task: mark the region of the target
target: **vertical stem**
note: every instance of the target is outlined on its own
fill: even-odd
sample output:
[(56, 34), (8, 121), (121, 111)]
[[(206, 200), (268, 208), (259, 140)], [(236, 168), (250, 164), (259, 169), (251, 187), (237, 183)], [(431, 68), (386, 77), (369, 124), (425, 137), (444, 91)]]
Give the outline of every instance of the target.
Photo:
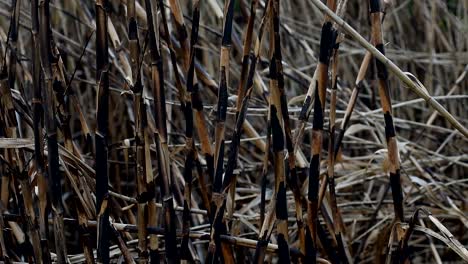
[[(188, 77), (192, 81), (187, 80), (187, 90), (190, 94), (191, 107), (194, 111), (194, 121), (201, 144), (201, 150), (205, 158), (207, 167), (207, 172), (210, 181), (213, 181), (214, 167), (213, 153), (210, 141), (205, 115), (203, 111), (203, 104), (198, 83), (197, 76), (194, 72), (195, 64), (194, 55), (194, 45), (197, 41), (198, 35), (195, 39), (193, 34), (198, 34), (200, 10), (199, 4), (199, 0), (194, 0), (193, 6), (192, 29), (190, 42), (189, 46), (187, 35), (187, 30), (185, 24), (183, 15), (178, 0), (170, 0), (170, 7), (173, 15), (176, 28), (176, 31), (179, 32), (178, 36), (182, 51), (182, 62), (184, 71), (188, 72)], [(203, 177), (205, 176), (199, 173), (199, 176)], [(206, 209), (210, 212), (210, 207)]]
[[(163, 69), (163, 61), (161, 56), (160, 41), (158, 28), (157, 18), (153, 16), (153, 12), (147, 12), (150, 38), (151, 68), (153, 94), (154, 100), (154, 113), (156, 120), (156, 131), (155, 136), (158, 161), (158, 165), (161, 181), (161, 189), (163, 198), (165, 238), (166, 258), (169, 263), (176, 263), (179, 258), (177, 254), (176, 227), (176, 223), (170, 177), (169, 152), (167, 144), (167, 137), (166, 116)], [(158, 1), (158, 8), (162, 14), (164, 11), (162, 1)], [(146, 1), (146, 6), (147, 10), (152, 10), (150, 1)]]
[[(400, 179), (400, 174), (399, 153), (397, 144), (396, 133), (393, 121), (392, 109), (389, 86), (388, 83), (388, 73), (387, 66), (377, 59), (376, 61), (378, 80), (378, 86), (382, 108), (384, 113), (385, 126), (385, 130), (388, 152), (388, 159), (390, 162), (389, 174), (390, 172), (390, 181), (394, 206), (395, 215), (396, 221), (404, 221), (403, 202), (403, 197)], [(381, 28), (381, 21), (382, 13), (380, 4), (380, 0), (370, 0), (370, 7), (371, 25), (373, 45), (383, 54), (385, 53)]]
[(276, 207), (276, 211), (278, 238), (279, 261), (282, 263), (289, 263), (290, 261), (288, 241), (288, 224), (287, 220), (288, 216), (287, 209), (284, 158), (284, 132), (282, 121), (283, 121), (280, 102), (280, 96), (278, 86), (278, 74), (276, 66), (275, 56), (274, 54), (270, 62), (270, 78), (271, 102), (270, 106), (271, 120), (273, 155), (275, 181)]
[(331, 208), (334, 228), (335, 233), (334, 233), (338, 246), (340, 262), (348, 263), (347, 255), (346, 255), (344, 247), (344, 239), (342, 235), (343, 231), (343, 223), (337, 203), (335, 188), (335, 174), (334, 176), (335, 156), (334, 150), (335, 142), (335, 132), (336, 110), (337, 99), (338, 57), (338, 42), (334, 47), (332, 53), (332, 74), (330, 103), (329, 124), (328, 160), (327, 176), (329, 187)]
[(142, 93), (143, 89), (140, 74), (140, 49), (138, 35), (138, 27), (135, 12), (135, 0), (129, 0), (127, 3), (127, 11), (128, 33), (132, 75), (132, 89), (134, 97), (135, 129), (135, 156), (136, 172), (138, 195), (138, 215), (137, 219), (138, 233), (138, 245), (139, 263), (148, 263), (147, 237), (147, 233), (146, 229), (147, 225), (147, 219), (146, 215), (148, 198), (148, 192), (146, 184), (145, 163), (145, 151), (144, 147), (145, 141), (145, 126), (144, 128), (146, 110), (143, 103)]
[(46, 105), (45, 110), (45, 118), (47, 137), (48, 158), (49, 190), (51, 193), (55, 244), (58, 263), (64, 263), (67, 257), (66, 250), (63, 217), (63, 211), (61, 185), (61, 180), (59, 168), (59, 162), (57, 136), (57, 129), (55, 115), (57, 109), (54, 98), (54, 89), (53, 91), (54, 79), (51, 63), (55, 60), (50, 42), (51, 37), (49, 0), (41, 0), (39, 3), (40, 17), (39, 25), (41, 58), (46, 87), (43, 93)]
[(96, 22), (97, 26), (96, 37), (96, 67), (97, 73), (96, 78), (98, 87), (97, 102), (97, 123), (95, 139), (96, 157), (96, 210), (98, 213), (98, 223), (97, 250), (98, 262), (103, 263), (109, 263), (109, 234), (110, 230), (109, 221), (109, 214), (107, 206), (108, 202), (108, 184), (109, 180), (108, 171), (108, 147), (107, 149), (109, 114), (109, 60), (108, 45), (107, 16), (108, 0), (96, 0), (95, 6), (96, 10)]
[(216, 119), (215, 132), (214, 179), (213, 183), (212, 212), (211, 240), (209, 245), (208, 260), (216, 261), (217, 257), (217, 246), (214, 240), (219, 240), (219, 227), (218, 225), (222, 225), (222, 213), (219, 217), (215, 217), (220, 214), (221, 207), (225, 207), (225, 195), (221, 191), (223, 179), (224, 141), (225, 125), (227, 109), (228, 99), (229, 69), (229, 65), (231, 42), (232, 25), (233, 21), (234, 7), (235, 0), (226, 0), (224, 8), (223, 33), (220, 56), (219, 83), (218, 97)]
[(362, 89), (363, 83), (369, 64), (371, 60), (372, 56), (370, 52), (366, 52), (365, 57), (364, 57), (359, 70), (354, 87), (347, 106), (343, 120), (340, 125), (339, 129), (337, 129), (337, 136), (335, 142), (334, 151), (333, 151), (335, 160), (341, 147), (341, 143), (344, 137), (344, 133), (345, 133), (349, 123), (353, 111), (359, 95), (360, 90)]
[[(184, 190), (183, 224), (183, 228), (182, 231), (183, 235), (181, 247), (181, 256), (186, 261), (190, 260), (189, 238), (191, 214), (190, 210), (191, 206), (192, 184), (193, 176), (192, 172), (197, 155), (193, 138), (193, 115), (192, 104), (197, 98), (192, 97), (191, 100), (186, 100), (185, 103), (186, 130), (185, 134), (186, 138), (186, 147), (187, 151), (185, 163), (184, 174), (185, 185)], [(187, 92), (193, 95), (194, 88), (197, 84), (194, 72), (195, 52), (195, 45), (198, 40), (198, 34), (200, 15), (199, 0), (194, 0), (193, 5), (192, 26), (190, 44), (190, 50), (187, 75)], [(208, 200), (203, 173), (199, 173), (200, 181), (200, 186), (202, 186), (202, 196), (204, 200)]]
[(249, 69), (249, 57), (251, 50), (252, 38), (255, 20), (256, 15), (256, 11), (258, 3), (258, 0), (252, 0), (250, 8), (250, 17), (249, 17), (246, 29), (244, 42), (242, 62), (240, 80), (238, 88), (237, 101), (236, 108), (237, 106), (237, 112), (241, 111), (240, 110), (242, 101), (245, 95), (245, 90), (247, 82), (247, 76)]
[[(328, 69), (332, 46), (333, 46), (334, 30), (331, 23), (328, 18), (325, 18), (321, 34), (319, 60), (317, 76), (317, 89), (315, 93), (312, 138), (312, 154), (310, 162), (308, 200), (308, 220), (307, 218), (308, 228), (307, 233), (311, 236), (309, 242), (312, 242), (312, 245), (306, 247), (311, 250), (306, 253), (306, 261), (316, 262), (317, 238), (318, 210), (318, 198), (320, 171), (321, 152), (322, 148), (323, 136), (324, 117), (326, 97), (326, 92), (328, 80)], [(335, 1), (331, 0), (327, 0), (327, 6), (332, 10), (336, 10)]]

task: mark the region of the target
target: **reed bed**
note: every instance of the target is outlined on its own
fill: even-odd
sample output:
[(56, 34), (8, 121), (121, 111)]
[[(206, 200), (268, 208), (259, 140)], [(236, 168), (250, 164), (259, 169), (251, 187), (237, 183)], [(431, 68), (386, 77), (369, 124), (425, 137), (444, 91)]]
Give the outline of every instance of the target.
[(455, 263), (468, 262), (468, 182), (465, 176), (468, 172), (468, 5), (466, 1), (353, 0), (205, 0), (98, 0), (94, 1), (0, 0), (0, 262), (9, 263)]

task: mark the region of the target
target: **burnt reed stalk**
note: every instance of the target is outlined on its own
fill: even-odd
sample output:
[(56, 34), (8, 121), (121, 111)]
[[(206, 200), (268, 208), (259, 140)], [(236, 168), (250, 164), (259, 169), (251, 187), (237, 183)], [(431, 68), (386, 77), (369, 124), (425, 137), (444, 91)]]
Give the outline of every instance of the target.
[[(223, 33), (221, 46), (220, 57), (219, 80), (217, 110), (215, 124), (215, 138), (214, 173), (213, 190), (211, 204), (211, 236), (207, 259), (209, 263), (217, 260), (220, 251), (219, 244), (219, 235), (225, 227), (222, 222), (222, 217), (219, 213), (224, 211), (225, 203), (225, 195), (222, 191), (225, 139), (225, 125), (228, 102), (229, 69), (230, 52), (232, 41), (231, 39), (235, 0), (226, 0), (224, 8)], [(224, 261), (232, 260), (232, 254), (223, 254)]]
[[(191, 214), (189, 212), (191, 193), (191, 187), (193, 175), (192, 170), (196, 157), (196, 152), (193, 140), (193, 113), (191, 100), (187, 92), (191, 93), (194, 90), (186, 91), (183, 87), (177, 64), (177, 59), (165, 12), (161, 13), (165, 39), (169, 49), (171, 65), (175, 76), (176, 87), (178, 91), (178, 96), (186, 123), (186, 144), (187, 152), (184, 171), (185, 187), (183, 195), (176, 184), (173, 190), (176, 197), (180, 200), (184, 200), (185, 212), (182, 219), (182, 224), (183, 232), (188, 234), (190, 223)], [(171, 1), (171, 9), (179, 36), (179, 41), (182, 47), (182, 55), (184, 70), (188, 70), (189, 59), (187, 58), (189, 51), (187, 39), (187, 33), (182, 14), (179, 6), (178, 1)], [(177, 256), (177, 262), (179, 257), (185, 262), (190, 260), (191, 250), (193, 246), (187, 234), (183, 237), (181, 247), (181, 256)], [(205, 193), (205, 197), (207, 198), (206, 188), (202, 188), (202, 192)], [(163, 8), (163, 2), (159, 0), (159, 5)], [(192, 73), (192, 85), (195, 78)], [(204, 174), (200, 173), (202, 179)]]
[[(161, 184), (161, 191), (163, 202), (164, 228), (165, 232), (164, 236), (166, 252), (166, 258), (169, 263), (177, 263), (179, 258), (177, 254), (176, 227), (176, 218), (174, 210), (174, 204), (171, 187), (170, 171), (169, 156), (169, 152), (167, 144), (167, 134), (166, 119), (167, 117), (165, 105), (164, 77), (163, 66), (163, 59), (161, 55), (161, 47), (159, 33), (157, 19), (152, 12), (147, 12), (149, 28), (149, 45), (151, 57), (151, 76), (154, 101), (154, 115), (156, 119), (156, 130), (155, 137), (158, 160), (158, 166)], [(165, 21), (163, 1), (158, 1), (158, 7)], [(147, 0), (147, 10), (152, 10), (151, 5)]]
[(283, 120), (282, 116), (280, 94), (278, 86), (278, 73), (275, 56), (277, 52), (275, 52), (270, 62), (270, 94), (272, 103), (270, 104), (271, 120), (273, 155), (275, 182), (276, 204), (276, 211), (278, 239), (279, 261), (281, 263), (290, 263), (288, 239), (288, 220), (286, 192), (284, 154), (284, 130), (282, 122)]
[[(213, 220), (214, 224), (223, 229), (225, 228), (224, 217), (224, 213), (226, 201), (226, 191), (234, 188), (236, 177), (233, 176), (233, 172), (237, 165), (238, 154), (240, 145), (240, 139), (243, 125), (245, 120), (250, 99), (253, 89), (255, 72), (257, 63), (260, 57), (260, 50), (265, 22), (265, 15), (262, 20), (258, 35), (256, 41), (254, 54), (250, 55), (250, 66), (246, 84), (247, 89), (243, 97), (240, 107), (238, 110), (236, 123), (232, 137), (232, 142), (230, 146), (228, 160), (224, 174), (224, 178), (220, 191), (219, 196), (214, 198), (220, 199), (216, 203), (223, 205), (217, 210)], [(227, 251), (228, 252), (222, 256), (228, 255), (231, 259), (228, 247), (223, 248), (223, 253)], [(266, 167), (264, 170), (266, 176)], [(261, 197), (264, 197), (263, 193)], [(262, 204), (264, 205), (264, 199)], [(213, 229), (212, 231), (212, 237), (213, 235)]]
[(276, 64), (277, 77), (280, 105), (282, 114), (285, 137), (286, 146), (288, 154), (288, 163), (287, 163), (289, 175), (285, 176), (287, 182), (293, 193), (295, 202), (296, 217), (297, 229), (301, 252), (305, 253), (305, 235), (303, 225), (302, 202), (301, 192), (299, 188), (300, 184), (297, 174), (296, 165), (296, 159), (292, 137), (291, 127), (288, 108), (287, 99), (285, 92), (285, 86), (282, 61), (281, 41), (279, 29), (280, 29), (280, 0), (275, 0), (273, 6), (273, 20), (275, 61), (270, 62)]
[[(192, 172), (196, 158), (196, 151), (193, 136), (193, 130), (194, 126), (193, 121), (193, 115), (192, 102), (195, 101), (191, 98), (190, 100), (186, 100), (183, 111), (185, 112), (186, 124), (186, 129), (185, 133), (186, 139), (186, 150), (187, 152), (185, 161), (184, 174), (185, 187), (184, 188), (183, 226), (182, 229), (183, 236), (181, 244), (181, 256), (184, 261), (190, 261), (190, 257), (189, 238), (191, 214), (190, 210), (191, 206), (192, 184), (193, 176)], [(192, 27), (190, 41), (190, 53), (188, 69), (186, 81), (187, 92), (191, 95), (193, 94), (194, 86), (197, 85), (194, 74), (195, 46), (198, 40), (198, 35), (200, 15), (199, 1), (195, 0), (193, 3)], [(202, 198), (206, 207), (208, 200), (207, 192), (205, 186), (203, 172), (199, 173), (200, 179), (204, 181), (199, 184), (202, 190)]]
[[(168, 22), (165, 12), (162, 12), (161, 15), (162, 20), (162, 24), (164, 31), (164, 36), (163, 34), (164, 39), (167, 44), (169, 51), (170, 57), (170, 61), (173, 71), (175, 78), (175, 85), (177, 89), (178, 93), (177, 95), (183, 109), (185, 107), (186, 101), (186, 92), (182, 84), (181, 77), (177, 65), (177, 56), (174, 49), (174, 46), (169, 29)], [(159, 6), (161, 6), (161, 10), (164, 10), (164, 3), (160, 0), (158, 2)], [(179, 29), (182, 30), (186, 40), (186, 36), (185, 25)]]
[(138, 231), (138, 263), (148, 263), (148, 257), (147, 234), (146, 230), (147, 222), (147, 214), (149, 197), (146, 182), (147, 182), (145, 170), (145, 151), (144, 147), (145, 141), (145, 116), (146, 110), (143, 103), (142, 93), (143, 89), (140, 74), (140, 45), (138, 35), (138, 26), (135, 11), (135, 0), (129, 0), (127, 3), (128, 38), (129, 44), (132, 78), (131, 88), (133, 93), (133, 99), (135, 118), (135, 171), (138, 194), (137, 219)]
[[(312, 155), (310, 161), (308, 195), (308, 205), (307, 210), (308, 216), (307, 223), (306, 235), (310, 236), (309, 242), (313, 243), (306, 246), (306, 258), (308, 262), (315, 263), (317, 251), (317, 232), (319, 201), (318, 197), (320, 176), (320, 164), (323, 138), (324, 118), (327, 85), (328, 83), (328, 71), (331, 52), (333, 44), (334, 32), (333, 26), (329, 19), (325, 18), (321, 33), (320, 48), (317, 81), (314, 103), (313, 125), (312, 134)], [(332, 10), (336, 10), (335, 1), (329, 0), (326, 5)]]
[[(148, 36), (149, 48), (151, 64), (151, 86), (159, 85), (159, 78), (158, 67), (162, 68), (162, 64), (158, 66), (158, 63), (163, 63), (158, 60), (160, 60), (158, 48), (159, 38), (159, 34), (157, 35), (154, 28), (158, 28), (157, 17), (154, 20), (153, 13), (157, 15), (157, 7), (153, 5), (149, 0), (145, 0), (145, 5), (148, 24)], [(157, 236), (150, 235), (150, 251), (151, 263), (159, 263), (160, 259), (158, 247), (159, 247), (159, 243)], [(155, 203), (151, 202), (149, 208), (149, 224), (156, 224), (158, 217), (158, 213), (156, 209)], [(156, 191), (156, 186), (154, 186), (154, 178), (153, 180), (153, 191)]]
[[(192, 184), (193, 176), (192, 171), (194, 163), (195, 155), (194, 147), (191, 136), (191, 131), (186, 131), (186, 135), (187, 139), (189, 145), (188, 146), (186, 158), (184, 166), (184, 179), (185, 183), (184, 190), (184, 197), (183, 212), (182, 221), (183, 219), (182, 231), (183, 235), (181, 245), (181, 258), (186, 261), (189, 261), (191, 258), (190, 254), (189, 241), (191, 214), (190, 210), (191, 204), (191, 200)], [(193, 120), (187, 120), (186, 124), (192, 126), (191, 130), (193, 129), (193, 125), (188, 123), (193, 123)]]
[(41, 80), (40, 50), (39, 35), (39, 27), (38, 0), (31, 0), (31, 21), (32, 43), (32, 62), (33, 84), (33, 98), (32, 102), (33, 108), (33, 122), (34, 144), (34, 158), (37, 174), (38, 197), (39, 201), (39, 224), (42, 255), (42, 259), (43, 263), (50, 263), (50, 255), (48, 243), (48, 237), (47, 208), (48, 204), (47, 187), (47, 182), (45, 172), (45, 168), (43, 150), (44, 150), (43, 141), (42, 125), (43, 115)]
[[(170, 63), (175, 77), (175, 85), (178, 92), (177, 95), (181, 105), (182, 111), (185, 116), (185, 120), (191, 119), (186, 115), (188, 114), (190, 115), (186, 106), (188, 101), (189, 101), (186, 95), (187, 94), (185, 88), (183, 87), (177, 64), (177, 59), (176, 54), (171, 36), (171, 32), (169, 30), (168, 21), (166, 17), (166, 13), (162, 11), (161, 14), (162, 21), (162, 25), (164, 30), (164, 38), (169, 50)], [(169, 173), (167, 177), (169, 182), (169, 187), (174, 196), (172, 197), (182, 204), (183, 196), (180, 186), (172, 183), (177, 181), (174, 177), (173, 173)], [(158, 1), (161, 10), (164, 10), (164, 4), (162, 0)], [(183, 30), (183, 34), (186, 39), (186, 31), (184, 26), (179, 30)], [(167, 143), (166, 143), (162, 150), (168, 152)], [(178, 262), (180, 258), (179, 254), (175, 256), (169, 256), (172, 258), (177, 258)], [(167, 166), (167, 171), (170, 172), (169, 160), (167, 160), (168, 168)], [(177, 244), (175, 241), (174, 250), (176, 250)], [(177, 222), (180, 220), (174, 217), (171, 219), (175, 219)], [(171, 222), (175, 229), (174, 222)], [(167, 128), (165, 133), (167, 134)], [(167, 135), (166, 136), (166, 142), (167, 140)], [(179, 3), (176, 1), (177, 5)]]
[[(16, 138), (21, 136), (21, 128), (18, 123), (16, 117), (17, 112), (15, 108), (12, 93), (16, 80), (17, 54), (18, 46), (20, 1), (13, 1), (12, 6), (10, 25), (7, 44), (10, 48), (10, 52), (9, 59), (10, 63), (8, 69), (6, 62), (6, 53), (0, 72), (1, 78), (0, 83), (1, 119), (1, 127), (5, 136), (11, 138)], [(24, 215), (28, 234), (31, 240), (33, 252), (31, 254), (25, 250), (26, 256), (31, 255), (30, 260), (37, 261), (42, 261), (38, 221), (35, 214), (34, 203), (31, 186), (27, 170), (24, 153), (22, 149), (6, 149), (3, 156), (6, 160), (9, 168), (3, 172), (11, 177), (16, 188), (18, 182), (20, 183), (22, 196), (18, 201), (18, 206)], [(27, 249), (29, 245), (28, 240), (24, 241), (18, 241), (20, 245), (23, 249)], [(2, 207), (8, 205), (8, 201), (3, 200)], [(7, 254), (7, 252), (2, 252), (2, 254)], [(15, 192), (19, 192), (18, 188)], [(1, 183), (6, 185), (6, 182)], [(1, 208), (2, 212), (5, 209)]]
[(97, 251), (98, 262), (105, 263), (109, 263), (109, 234), (110, 230), (109, 221), (108, 196), (108, 184), (109, 180), (108, 169), (108, 150), (109, 110), (109, 57), (108, 48), (107, 9), (109, 4), (107, 0), (96, 0), (95, 4), (96, 12), (96, 22), (97, 26), (96, 33), (96, 79), (98, 88), (97, 93), (97, 105), (96, 110), (97, 120), (95, 140), (96, 183), (96, 209), (98, 216)]
[(237, 115), (240, 110), (243, 98), (244, 98), (248, 78), (249, 66), (249, 62), (251, 50), (252, 38), (258, 2), (257, 0), (251, 0), (250, 14), (245, 32), (245, 37), (244, 41), (242, 63), (241, 68), (240, 81), (238, 86), (237, 103), (236, 105), (237, 109)]
[(284, 150), (285, 146), (284, 123), (281, 101), (281, 94), (279, 86), (279, 75), (283, 73), (278, 70), (278, 58), (276, 57), (280, 51), (280, 47), (277, 46), (279, 41), (277, 33), (279, 33), (279, 22), (278, 18), (279, 2), (270, 1), (268, 6), (267, 15), (270, 27), (270, 50), (269, 81), (270, 92), (269, 95), (269, 123), (271, 131), (272, 144), (271, 142), (273, 158), (272, 161), (275, 179), (273, 199), (270, 202), (269, 209), (262, 224), (254, 259), (256, 263), (264, 263), (264, 259), (268, 242), (275, 222), (277, 223), (278, 259), (281, 263), (290, 263), (290, 257), (288, 241), (289, 235), (288, 235), (286, 187), (285, 162)]
[(342, 263), (348, 263), (348, 259), (345, 250), (345, 243), (343, 235), (343, 222), (337, 203), (335, 184), (335, 159), (336, 155), (334, 154), (335, 138), (336, 107), (337, 101), (337, 91), (338, 69), (338, 52), (339, 42), (337, 41), (333, 47), (331, 56), (332, 60), (331, 88), (330, 101), (329, 124), (329, 131), (328, 154), (327, 176), (329, 188), (330, 200), (334, 230), (334, 235), (338, 244), (339, 260)]
[[(193, 11), (191, 37), (189, 46), (187, 29), (185, 25), (183, 14), (178, 0), (170, 0), (170, 8), (175, 26), (175, 31), (178, 32), (177, 36), (180, 47), (180, 51), (183, 69), (187, 74), (186, 86), (186, 91), (182, 86), (178, 73), (176, 58), (171, 38), (167, 35), (173, 68), (176, 78), (176, 86), (179, 91), (179, 97), (183, 110), (184, 116), (186, 120), (190, 119), (194, 120), (201, 143), (201, 149), (206, 161), (206, 177), (202, 169), (198, 157), (196, 153), (194, 161), (197, 165), (201, 194), (205, 208), (210, 212), (209, 201), (209, 192), (206, 184), (208, 179), (212, 183), (213, 171), (213, 156), (204, 113), (203, 110), (203, 103), (201, 98), (197, 76), (194, 72), (195, 68), (195, 50), (194, 46), (197, 40), (198, 36), (199, 20), (200, 13), (198, 0), (193, 1)], [(163, 13), (163, 21), (165, 19)]]
[[(253, 85), (249, 83), (248, 90), (246, 90), (246, 86), (249, 81), (250, 73), (251, 72), (255, 73), (256, 63), (254, 58), (252, 56), (252, 67), (249, 71), (249, 64), (252, 41), (252, 38), (258, 2), (257, 0), (251, 0), (250, 15), (245, 30), (245, 36), (243, 49), (240, 80), (238, 86), (236, 109), (236, 127), (233, 133), (232, 138), (233, 143), (229, 151), (228, 163), (225, 174), (224, 184), (228, 184), (229, 186), (227, 205), (227, 213), (228, 225), (231, 226), (231, 221), (235, 206), (235, 198), (237, 175), (232, 175), (234, 170), (237, 165), (237, 160), (239, 149), (241, 133), (244, 126), (245, 117), (251, 95)], [(250, 126), (247, 122), (246, 126)], [(241, 114), (242, 110), (245, 112)]]
[[(13, 1), (8, 40), (10, 43), (10, 64), (8, 70), (8, 82), (0, 82), (0, 100), (4, 108), (0, 110), (4, 115), (5, 130), (6, 137), (16, 138), (21, 136), (20, 126), (16, 119), (16, 113), (13, 102), (12, 91), (15, 87), (17, 62), (19, 58), (17, 58), (20, 8), (20, 1)], [(13, 167), (12, 177), (14, 182), (18, 180), (21, 186), (21, 190), (23, 201), (19, 204), (23, 209), (24, 215), (27, 225), (28, 234), (31, 240), (33, 251), (33, 256), (36, 261), (42, 261), (42, 255), (38, 224), (35, 212), (34, 201), (32, 195), (31, 185), (28, 174), (23, 150), (12, 150), (7, 150), (6, 157), (10, 162)], [(6, 64), (2, 64), (2, 76), (6, 71)]]
[[(183, 86), (177, 65), (177, 61), (176, 52), (174, 46), (176, 43), (172, 40), (165, 14), (162, 12), (162, 18), (165, 34), (165, 40), (168, 45), (172, 67), (175, 77), (176, 87), (178, 91), (178, 96), (185, 119), (187, 123), (186, 130), (186, 134), (190, 129), (190, 140), (186, 141), (187, 148), (191, 148), (189, 144), (194, 144), (193, 139), (193, 105), (201, 106), (201, 110), (203, 109), (202, 102), (200, 101), (195, 102), (193, 98), (194, 92), (198, 93), (198, 86), (196, 78), (194, 74), (194, 69), (190, 69), (190, 64), (195, 62), (188, 57), (194, 56), (192, 51), (194, 43), (191, 43), (191, 47), (188, 46), (187, 31), (184, 22), (183, 16), (180, 9), (178, 1), (171, 1), (170, 7), (175, 23), (175, 31), (177, 31), (181, 50), (183, 66), (183, 70), (187, 72), (187, 78), (186, 83), (187, 91), (184, 86)], [(206, 186), (202, 183), (206, 182), (204, 174), (196, 154), (196, 149), (193, 147), (194, 155), (194, 163), (197, 164), (197, 171), (199, 172), (202, 196), (206, 207), (208, 203), (208, 194)], [(193, 19), (197, 20), (196, 16), (199, 16), (198, 1), (193, 2), (194, 15)], [(194, 39), (198, 38), (198, 22), (195, 21), (192, 30), (192, 35), (196, 31), (197, 36)], [(205, 132), (206, 142), (202, 142), (202, 150), (208, 141), (208, 136)], [(202, 125), (205, 125), (204, 117), (203, 120), (199, 120)], [(192, 155), (189, 150), (186, 155)], [(200, 100), (199, 94), (196, 99)], [(161, 1), (160, 6), (164, 5)]]
[(60, 263), (64, 263), (67, 257), (65, 239), (63, 219), (62, 191), (61, 190), (61, 177), (59, 169), (59, 158), (57, 136), (57, 129), (55, 115), (57, 110), (54, 98), (54, 82), (58, 81), (52, 70), (52, 62), (56, 63), (57, 59), (52, 50), (51, 37), (49, 0), (39, 1), (39, 29), (41, 61), (45, 83), (45, 88), (43, 91), (45, 106), (45, 120), (47, 136), (48, 162), (48, 172), (49, 190), (52, 202), (53, 224), (57, 261)]
[[(270, 105), (273, 146), (273, 154), (275, 177), (276, 203), (277, 232), (278, 248), (279, 263), (290, 263), (288, 224), (288, 216), (286, 192), (286, 188), (285, 159), (284, 155), (285, 141), (287, 141), (288, 151), (292, 151), (292, 146), (290, 129), (289, 124), (289, 116), (287, 108), (286, 97), (284, 90), (284, 79), (282, 63), (281, 46), (279, 31), (279, 17), (280, 5), (279, 0), (275, 0), (272, 4), (272, 11), (270, 33), (274, 40), (273, 45), (273, 55), (270, 61), (270, 99), (272, 102)], [(295, 165), (292, 165), (290, 159), (288, 159), (288, 168), (295, 170)], [(294, 155), (290, 152), (290, 157), (295, 164)]]
[[(213, 169), (213, 157), (210, 142), (203, 142), (208, 138), (205, 120), (203, 114), (203, 103), (200, 96), (199, 89), (199, 85), (195, 73), (195, 57), (196, 53), (195, 46), (198, 42), (198, 38), (200, 14), (200, 4), (198, 0), (194, 0), (193, 5), (192, 25), (190, 41), (190, 58), (187, 76), (187, 92), (190, 93), (190, 101), (187, 101), (186, 109), (187, 113), (187, 120), (192, 120), (192, 123), (187, 123), (187, 130), (190, 125), (192, 130), (193, 130), (194, 123), (193, 110), (195, 110), (195, 119), (197, 128), (200, 128), (199, 133), (201, 140), (202, 151), (204, 154), (207, 165), (207, 173), (208, 177), (205, 177), (205, 173), (203, 171), (194, 145), (193, 132), (191, 132), (194, 155), (197, 166), (197, 171), (199, 179), (199, 185), (203, 203), (203, 204), (210, 215), (210, 207), (209, 192), (207, 186), (208, 180), (212, 181)], [(192, 109), (188, 109), (190, 105)]]
[[(396, 133), (393, 121), (392, 107), (390, 95), (390, 89), (388, 79), (388, 73), (387, 66), (377, 59), (376, 62), (378, 81), (378, 87), (382, 108), (384, 113), (385, 127), (385, 131), (388, 153), (390, 181), (394, 206), (395, 218), (398, 221), (404, 221), (403, 202), (403, 198), (402, 189), (400, 181), (400, 173), (399, 154), (396, 136)], [(382, 13), (380, 0), (369, 0), (371, 24), (372, 44), (383, 54), (385, 54), (381, 25)]]
[[(269, 106), (268, 111), (267, 121), (266, 138), (266, 145), (264, 157), (263, 156), (262, 172), (260, 186), (261, 184), (260, 211), (260, 219), (259, 223), (263, 228), (263, 223), (265, 222), (266, 198), (267, 178), (268, 174), (268, 170), (270, 155), (271, 136), (272, 132), (271, 123), (271, 112)], [(261, 245), (257, 245), (256, 252), (256, 256), (261, 247), (262, 243), (258, 243)], [(262, 22), (263, 23), (264, 19)]]
[[(335, 144), (333, 152), (335, 160), (337, 158), (340, 151), (342, 141), (350, 120), (353, 111), (359, 95), (360, 91), (364, 86), (364, 79), (366, 76), (367, 69), (372, 58), (371, 52), (367, 51), (361, 63), (356, 79), (353, 89), (346, 108), (345, 114), (342, 121), (341, 120), (340, 125), (336, 130), (336, 135), (334, 144)], [(336, 45), (337, 50), (344, 37), (344, 33), (340, 33), (338, 37)], [(342, 16), (347, 6), (341, 5), (338, 11), (338, 15)], [(382, 24), (383, 22), (384, 16), (382, 19)], [(333, 55), (335, 56), (335, 52)], [(343, 4), (343, 2), (340, 3)]]
[[(259, 49), (256, 49), (255, 53), (251, 57), (250, 66), (246, 84), (248, 88), (245, 93), (238, 112), (237, 117), (236, 124), (232, 136), (232, 142), (229, 149), (229, 153), (228, 160), (224, 174), (224, 178), (221, 189), (221, 194), (227, 191), (232, 184), (233, 180), (233, 176), (234, 170), (237, 165), (238, 154), (239, 150), (242, 127), (246, 118), (247, 111), (249, 103), (253, 89), (256, 66), (260, 56)], [(257, 39), (258, 48), (261, 46), (261, 39), (263, 35), (263, 22)], [(216, 215), (221, 215), (224, 213), (221, 211)]]

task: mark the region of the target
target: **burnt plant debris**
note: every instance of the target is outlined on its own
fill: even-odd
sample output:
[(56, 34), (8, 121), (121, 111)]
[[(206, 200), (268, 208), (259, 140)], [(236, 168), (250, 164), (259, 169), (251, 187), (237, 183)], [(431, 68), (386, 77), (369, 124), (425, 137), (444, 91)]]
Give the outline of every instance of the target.
[(467, 215), (468, 119), (468, 45), (466, 1), (340, 0), (262, 0), (98, 0), (94, 1), (0, 0), (0, 262), (10, 263), (435, 263), (468, 261)]

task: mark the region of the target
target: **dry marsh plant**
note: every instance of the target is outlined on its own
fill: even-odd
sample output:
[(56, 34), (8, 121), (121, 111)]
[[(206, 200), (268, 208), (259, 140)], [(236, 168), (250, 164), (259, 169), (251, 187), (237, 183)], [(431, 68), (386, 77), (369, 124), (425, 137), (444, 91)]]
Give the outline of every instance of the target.
[(0, 0), (0, 262), (7, 263), (468, 263), (468, 129), (468, 1), (459, 0), (442, 1), (388, 0), (291, 0), (95, 0), (59, 1), (41, 0)]

